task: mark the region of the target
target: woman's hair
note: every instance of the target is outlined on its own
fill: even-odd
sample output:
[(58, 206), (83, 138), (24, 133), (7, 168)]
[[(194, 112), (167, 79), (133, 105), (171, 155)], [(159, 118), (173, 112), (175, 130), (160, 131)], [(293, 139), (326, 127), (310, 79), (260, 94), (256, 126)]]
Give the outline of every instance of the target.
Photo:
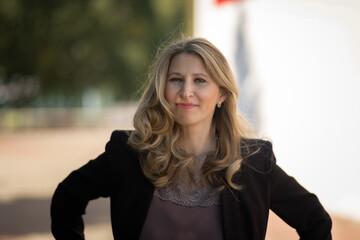
[(236, 189), (241, 187), (232, 182), (233, 175), (240, 170), (242, 160), (246, 157), (242, 153), (241, 141), (250, 137), (254, 132), (248, 122), (237, 111), (238, 88), (227, 60), (219, 50), (207, 40), (202, 38), (189, 38), (174, 43), (163, 49), (158, 51), (155, 63), (150, 69), (148, 81), (133, 120), (135, 130), (131, 135), (128, 142), (130, 146), (139, 152), (141, 168), (146, 177), (157, 187), (163, 187), (170, 184), (182, 173), (188, 181), (192, 176), (188, 176), (195, 157), (181, 149), (179, 142), (181, 132), (179, 126), (175, 121), (169, 105), (164, 96), (164, 92), (169, 65), (173, 57), (180, 53), (193, 53), (200, 57), (203, 61), (205, 68), (210, 76), (219, 86), (222, 91), (226, 94), (226, 98), (221, 107), (216, 109), (213, 118), (213, 124), (217, 138), (215, 156), (212, 160), (206, 161), (202, 169), (206, 180), (214, 187), (222, 187), (226, 184)]

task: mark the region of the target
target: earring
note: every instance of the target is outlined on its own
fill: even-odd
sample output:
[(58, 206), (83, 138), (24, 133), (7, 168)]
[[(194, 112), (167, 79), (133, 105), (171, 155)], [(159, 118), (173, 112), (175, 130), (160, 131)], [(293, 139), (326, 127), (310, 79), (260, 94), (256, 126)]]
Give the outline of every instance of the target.
[(221, 108), (221, 102), (220, 102), (218, 103), (217, 104), (217, 108)]

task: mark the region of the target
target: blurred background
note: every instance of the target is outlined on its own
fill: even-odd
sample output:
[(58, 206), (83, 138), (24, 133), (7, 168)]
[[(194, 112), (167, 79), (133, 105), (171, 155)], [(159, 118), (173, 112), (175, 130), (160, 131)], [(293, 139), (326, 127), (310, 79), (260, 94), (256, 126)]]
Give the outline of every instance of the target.
[[(214, 43), (227, 57), (237, 78), (240, 89), (239, 109), (254, 125), (260, 136), (272, 140), (278, 164), (311, 192), (315, 192), (334, 220), (333, 233), (335, 239), (360, 239), (360, 182), (359, 167), (360, 102), (360, 3), (356, 0), (182, 0), (92, 0), (52, 1), (0, 0), (0, 239), (15, 240), (51, 239), (49, 209), (52, 194), (58, 183), (72, 171), (100, 154), (114, 129), (130, 129), (140, 90), (157, 48), (163, 43), (182, 35), (204, 37)], [(112, 239), (109, 215), (109, 203), (106, 198), (90, 202), (85, 218), (87, 239)], [(267, 240), (297, 239), (296, 233), (271, 213)]]

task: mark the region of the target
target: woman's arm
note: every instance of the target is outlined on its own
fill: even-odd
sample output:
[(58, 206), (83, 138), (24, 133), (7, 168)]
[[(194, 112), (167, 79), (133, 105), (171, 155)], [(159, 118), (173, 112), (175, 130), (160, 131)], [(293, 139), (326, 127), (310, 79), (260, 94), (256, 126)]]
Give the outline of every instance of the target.
[(273, 168), (270, 177), (270, 206), (271, 210), (297, 231), (302, 240), (312, 239), (321, 240), (327, 240), (332, 239), (331, 232), (332, 223), (330, 217), (321, 204), (316, 196), (305, 189), (292, 177), (288, 176), (279, 166), (277, 166), (274, 159), (273, 164)]
[(113, 185), (120, 180), (121, 172), (120, 159), (118, 159), (119, 153), (125, 148), (127, 137), (124, 133), (118, 132), (113, 132), (111, 139), (107, 144), (105, 152), (95, 159), (90, 161), (85, 165), (79, 169), (74, 171), (62, 182), (58, 186), (52, 198), (51, 211), (51, 227), (53, 235), (57, 239), (84, 239), (84, 225), (82, 216), (89, 201), (101, 197), (108, 197), (112, 194)]

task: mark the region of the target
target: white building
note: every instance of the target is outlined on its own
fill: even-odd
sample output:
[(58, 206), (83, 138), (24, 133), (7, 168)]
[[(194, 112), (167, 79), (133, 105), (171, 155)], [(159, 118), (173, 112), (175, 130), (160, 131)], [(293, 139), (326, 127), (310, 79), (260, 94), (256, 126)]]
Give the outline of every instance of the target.
[(194, 0), (194, 35), (207, 38), (224, 52), (239, 80), (243, 98), (242, 109), (256, 126), (262, 135), (272, 140), (279, 165), (289, 174), (293, 176), (308, 190), (317, 194), (323, 204), (330, 212), (354, 218), (360, 219), (360, 164), (360, 0), (253, 0), (235, 1), (217, 4), (215, 0)]

